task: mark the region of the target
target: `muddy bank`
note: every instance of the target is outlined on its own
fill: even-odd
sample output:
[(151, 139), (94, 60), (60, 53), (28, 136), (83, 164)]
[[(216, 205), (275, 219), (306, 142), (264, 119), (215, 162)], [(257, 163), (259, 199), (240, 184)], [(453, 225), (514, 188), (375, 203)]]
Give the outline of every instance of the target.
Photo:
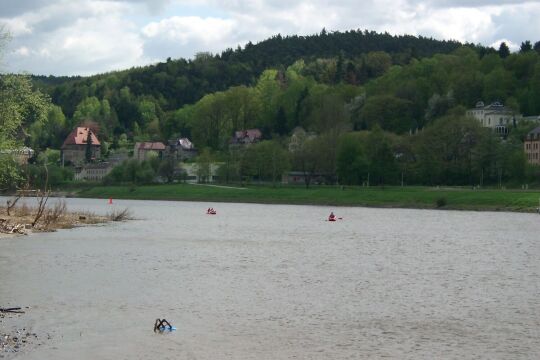
[[(34, 332), (25, 317), (27, 311), (31, 311), (29, 307), (17, 308), (13, 311), (10, 311), (0, 308), (0, 359), (16, 357), (18, 354), (28, 348), (32, 348), (41, 345), (42, 343), (38, 335)], [(51, 338), (47, 334), (46, 337)]]
[(0, 206), (0, 237), (5, 237), (17, 235), (26, 235), (35, 232), (48, 232), (55, 231), (59, 229), (67, 229), (86, 225), (104, 223), (110, 221), (120, 221), (129, 219), (130, 215), (128, 210), (115, 210), (105, 215), (98, 215), (94, 213), (86, 211), (69, 211), (66, 205), (65, 201), (58, 201), (53, 204), (40, 208), (40, 206), (30, 206), (26, 202), (8, 209), (8, 205)]

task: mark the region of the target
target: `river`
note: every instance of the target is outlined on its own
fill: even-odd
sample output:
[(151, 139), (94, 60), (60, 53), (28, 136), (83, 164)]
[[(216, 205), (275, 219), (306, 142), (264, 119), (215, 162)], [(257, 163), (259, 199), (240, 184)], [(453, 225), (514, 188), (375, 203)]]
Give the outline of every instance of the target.
[[(104, 213), (114, 207), (131, 209), (135, 220), (0, 240), (0, 307), (27, 305), (26, 314), (4, 319), (3, 327), (23, 327), (40, 338), (16, 354), (0, 353), (0, 358), (35, 359), (347, 359), (375, 358), (416, 359), (532, 359), (540, 355), (540, 216), (534, 214), (365, 208), (147, 201), (117, 201), (111, 207), (106, 200), (68, 199), (68, 208)], [(155, 334), (152, 327), (156, 318), (165, 318), (178, 328), (174, 333)], [(324, 221), (332, 209), (341, 220), (333, 223)], [(214, 217), (204, 213), (211, 205), (219, 212)]]

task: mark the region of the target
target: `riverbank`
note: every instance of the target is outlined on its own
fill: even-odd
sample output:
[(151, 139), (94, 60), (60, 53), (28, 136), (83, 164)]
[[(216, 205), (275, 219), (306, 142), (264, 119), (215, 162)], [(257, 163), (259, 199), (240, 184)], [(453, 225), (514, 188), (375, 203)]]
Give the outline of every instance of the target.
[(59, 200), (41, 210), (41, 215), (38, 215), (40, 211), (38, 207), (29, 206), (25, 203), (15, 206), (8, 211), (6, 206), (0, 206), (0, 238), (12, 237), (12, 236), (29, 234), (33, 232), (48, 232), (75, 227), (115, 221), (127, 220), (130, 217), (129, 210), (115, 210), (104, 216), (89, 212), (69, 211), (64, 200)]
[(96, 186), (72, 191), (69, 196), (93, 198), (131, 199), (138, 200), (168, 200), (276, 204), (309, 205), (385, 207), (402, 208), (493, 211), (536, 212), (539, 205), (540, 191), (532, 190), (510, 190), (486, 189), (478, 190), (448, 187), (443, 188), (427, 187), (341, 187), (317, 186), (307, 189), (302, 187), (282, 186), (274, 188), (269, 186), (249, 186), (241, 188), (233, 187), (197, 186), (190, 184), (174, 184), (170, 185), (122, 186)]

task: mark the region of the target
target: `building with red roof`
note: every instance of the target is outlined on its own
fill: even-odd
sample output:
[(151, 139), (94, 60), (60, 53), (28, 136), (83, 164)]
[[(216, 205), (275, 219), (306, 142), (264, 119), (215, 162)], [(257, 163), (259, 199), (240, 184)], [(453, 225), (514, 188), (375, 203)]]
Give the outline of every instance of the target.
[(231, 141), (232, 144), (247, 145), (255, 143), (261, 140), (262, 138), (262, 132), (258, 129), (247, 129), (249, 130), (245, 130), (235, 131), (234, 135)]
[[(79, 164), (84, 163), (86, 159), (86, 150), (89, 145), (91, 148), (91, 156), (92, 160), (98, 159), (101, 155), (100, 151), (101, 149), (101, 144), (94, 131), (88, 127), (76, 127), (68, 136), (65, 140), (61, 148), (61, 152), (62, 164), (68, 163)], [(90, 138), (90, 145), (86, 144)]]

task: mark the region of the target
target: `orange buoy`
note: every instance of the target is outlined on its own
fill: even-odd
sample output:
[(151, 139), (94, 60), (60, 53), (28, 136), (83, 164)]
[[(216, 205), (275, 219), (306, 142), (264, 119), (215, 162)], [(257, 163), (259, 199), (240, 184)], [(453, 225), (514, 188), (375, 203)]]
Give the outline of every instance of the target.
[(109, 202), (107, 203), (112, 204), (113, 204), (113, 202), (112, 198), (109, 198)]

